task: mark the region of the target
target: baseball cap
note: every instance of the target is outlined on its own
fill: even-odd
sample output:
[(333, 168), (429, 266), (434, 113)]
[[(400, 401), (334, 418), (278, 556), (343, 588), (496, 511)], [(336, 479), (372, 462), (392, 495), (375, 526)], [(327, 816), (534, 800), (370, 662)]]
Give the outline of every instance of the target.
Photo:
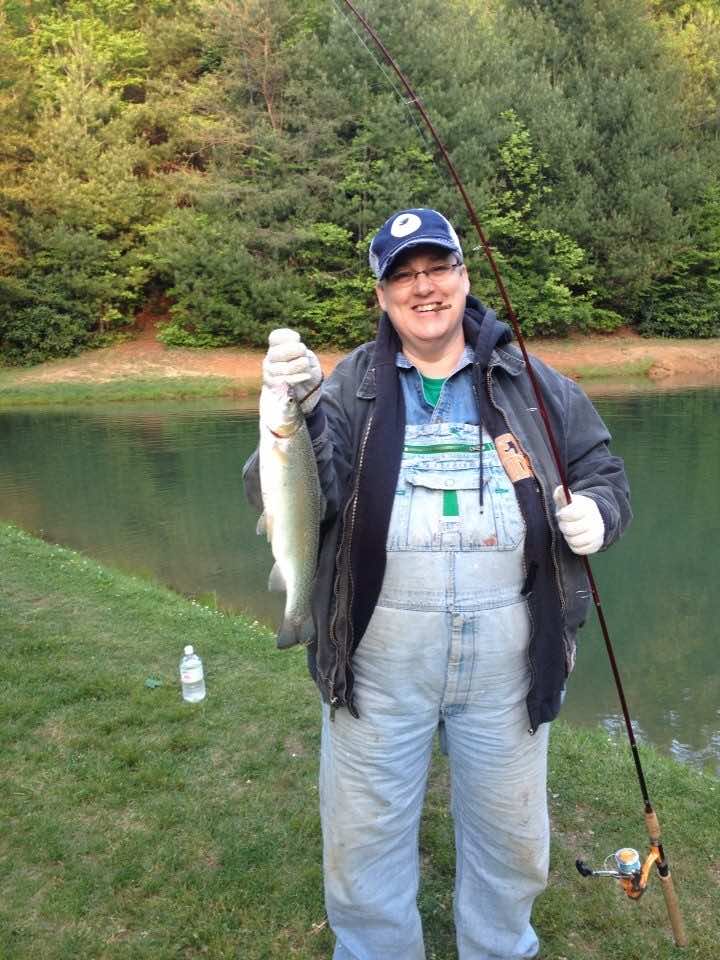
[(439, 212), (429, 208), (413, 208), (394, 213), (382, 226), (371, 242), (369, 252), (369, 261), (371, 269), (378, 281), (385, 276), (394, 259), (404, 250), (423, 244), (435, 245), (456, 253), (463, 260), (462, 250), (457, 234), (448, 220)]

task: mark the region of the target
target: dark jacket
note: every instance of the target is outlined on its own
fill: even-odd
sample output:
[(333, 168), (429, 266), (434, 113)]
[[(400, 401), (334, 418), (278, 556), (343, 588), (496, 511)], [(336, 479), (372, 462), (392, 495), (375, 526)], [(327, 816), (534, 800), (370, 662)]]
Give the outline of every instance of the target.
[[(357, 713), (353, 699), (352, 656), (364, 633), (380, 592), (385, 566), (385, 546), (404, 440), (404, 408), (395, 360), (400, 343), (387, 317), (382, 317), (376, 341), (358, 347), (338, 365), (323, 387), (322, 399), (308, 421), (327, 504), (313, 598), (316, 637), (308, 649), (309, 668), (326, 702)], [(591, 597), (581, 559), (570, 551), (556, 526), (552, 493), (560, 480), (522, 355), (511, 343), (510, 329), (474, 298), (468, 296), (464, 321), (465, 340), (474, 347), (473, 380), (481, 421), (493, 438), (513, 436), (531, 470), (513, 482), (526, 525), (525, 588), (533, 626), (529, 652), (532, 676), (527, 702), (531, 730), (554, 718), (559, 710), (561, 691), (574, 662), (576, 630), (584, 621)], [(532, 368), (543, 396), (570, 489), (595, 499), (605, 524), (604, 548), (617, 539), (630, 521), (629, 494), (622, 461), (608, 452), (609, 432), (586, 396), (576, 384), (533, 357)], [(247, 497), (261, 510), (257, 451), (244, 466)]]

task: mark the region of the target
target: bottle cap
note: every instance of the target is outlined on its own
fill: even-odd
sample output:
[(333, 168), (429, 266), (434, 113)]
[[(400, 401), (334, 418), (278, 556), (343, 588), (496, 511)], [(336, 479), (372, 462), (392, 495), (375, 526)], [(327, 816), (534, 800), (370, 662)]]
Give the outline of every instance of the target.
[(192, 655), (194, 653), (194, 649), (192, 645), (186, 645), (184, 648), (184, 654), (188, 656)]

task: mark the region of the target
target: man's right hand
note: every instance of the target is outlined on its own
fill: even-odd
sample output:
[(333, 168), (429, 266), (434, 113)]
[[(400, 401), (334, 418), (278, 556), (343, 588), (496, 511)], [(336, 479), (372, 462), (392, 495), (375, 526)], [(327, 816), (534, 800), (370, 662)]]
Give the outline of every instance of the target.
[(322, 381), (322, 371), (317, 356), (303, 344), (298, 332), (285, 328), (281, 328), (272, 331), (269, 335), (269, 348), (263, 362), (263, 384), (271, 388), (287, 384), (302, 384), (295, 391), (303, 413), (307, 416), (315, 407), (320, 397), (320, 385)]

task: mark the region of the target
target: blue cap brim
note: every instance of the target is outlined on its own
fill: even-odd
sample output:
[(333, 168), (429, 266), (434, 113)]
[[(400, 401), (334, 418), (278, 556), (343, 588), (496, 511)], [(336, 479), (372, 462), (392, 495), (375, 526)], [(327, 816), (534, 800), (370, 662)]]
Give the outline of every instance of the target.
[(418, 237), (410, 237), (398, 246), (387, 259), (380, 272), (379, 279), (384, 279), (388, 270), (397, 257), (406, 250), (418, 246), (435, 246), (455, 253), (462, 258), (462, 254), (455, 244), (451, 243), (446, 237), (440, 237), (426, 236)]

